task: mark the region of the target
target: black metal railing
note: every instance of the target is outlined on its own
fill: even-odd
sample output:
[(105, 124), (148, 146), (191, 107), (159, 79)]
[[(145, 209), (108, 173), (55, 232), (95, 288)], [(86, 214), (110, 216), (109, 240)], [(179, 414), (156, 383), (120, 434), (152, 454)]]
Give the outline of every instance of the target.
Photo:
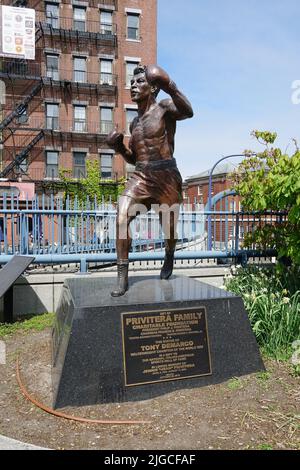
[(7, 76), (25, 78), (33, 78), (38, 79), (42, 78), (54, 81), (67, 81), (82, 84), (96, 84), (111, 87), (109, 86), (115, 87), (117, 84), (117, 75), (109, 73), (84, 71), (80, 70), (67, 70), (54, 67), (50, 67), (41, 63), (33, 63), (28, 61), (22, 62), (14, 60), (3, 59), (0, 65), (0, 76), (4, 77)]
[[(57, 117), (48, 117), (47, 115), (46, 119), (45, 124), (43, 127), (48, 130), (59, 130), (59, 118)], [(38, 121), (34, 124), (37, 124), (33, 127), (38, 127), (38, 123), (42, 121)]]
[(54, 129), (50, 127), (46, 127), (46, 130), (50, 130), (59, 131), (65, 133), (85, 134), (83, 133), (106, 135), (114, 128), (114, 124), (110, 121), (106, 121), (92, 122), (86, 119), (81, 119), (77, 119), (69, 120), (59, 120), (58, 127)]
[[(89, 7), (99, 8), (99, 4), (100, 4), (104, 6), (108, 6), (113, 7), (116, 9), (118, 8), (118, 0), (89, 0)], [(62, 3), (69, 4), (70, 4), (70, 0), (62, 0)]]
[(52, 167), (55, 165), (47, 165), (46, 163), (45, 167), (41, 168), (32, 168), (32, 166), (29, 166), (28, 171), (27, 169), (26, 175), (22, 175), (22, 179), (25, 181), (31, 180), (32, 181), (40, 181), (45, 180), (49, 181), (54, 180), (52, 181), (57, 181), (60, 179), (59, 176), (59, 167), (57, 164), (55, 168)]
[(111, 73), (107, 73), (101, 72), (100, 75), (100, 84), (102, 85), (115, 86), (116, 84), (116, 76)]
[(42, 69), (40, 63), (22, 60), (14, 59), (2, 59), (0, 67), (0, 76), (13, 76), (35, 78), (40, 78)]
[(114, 127), (114, 123), (111, 121), (106, 121), (102, 120), (101, 122), (100, 120), (100, 134), (107, 135), (112, 131)]
[(111, 37), (115, 37), (117, 33), (117, 25), (114, 23), (104, 23), (100, 21), (90, 20), (78, 20), (71, 17), (61, 17), (53, 15), (45, 15), (41, 12), (37, 12), (37, 24), (41, 25), (45, 34), (47, 31), (47, 29), (55, 31), (60, 29), (62, 30), (71, 31), (75, 33), (91, 33), (96, 34), (104, 37), (102, 38), (108, 39)]
[(91, 121), (88, 119), (73, 118), (72, 120), (63, 120), (58, 117), (42, 116), (36, 117), (28, 116), (28, 121), (21, 125), (16, 123), (15, 126), (11, 126), (12, 130), (19, 131), (14, 133), (14, 142), (16, 147), (20, 148), (24, 146), (30, 137), (30, 132), (33, 131), (44, 130), (45, 132), (50, 131), (66, 133), (88, 133), (100, 135), (107, 135), (117, 126), (111, 121), (102, 120), (96, 121)]
[(78, 132), (80, 133), (87, 132), (88, 127), (88, 123), (87, 123), (86, 119), (74, 119), (73, 124), (73, 132)]

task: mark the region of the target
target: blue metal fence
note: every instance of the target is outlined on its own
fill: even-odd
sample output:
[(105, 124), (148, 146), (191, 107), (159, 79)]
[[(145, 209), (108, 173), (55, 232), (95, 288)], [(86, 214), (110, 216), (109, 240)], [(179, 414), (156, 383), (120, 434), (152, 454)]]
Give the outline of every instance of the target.
[[(3, 194), (0, 201), (0, 264), (6, 263), (14, 253), (35, 255), (35, 264), (80, 263), (84, 272), (87, 262), (114, 262), (116, 258), (116, 206), (111, 202), (98, 204), (96, 200), (87, 199), (83, 202), (77, 199), (41, 196), (37, 196), (32, 200), (21, 201), (12, 194)], [(181, 206), (178, 221), (178, 238), (176, 259), (202, 259), (257, 256), (275, 254), (272, 249), (263, 251), (254, 245), (246, 250), (242, 247), (245, 235), (253, 231), (255, 227), (270, 224), (282, 224), (286, 219), (286, 214), (273, 212), (259, 213), (249, 213), (237, 211), (232, 199), (232, 193), (227, 195), (223, 193), (223, 197), (216, 198), (213, 210), (209, 211), (199, 204)], [(162, 260), (164, 256), (164, 239), (158, 216), (154, 211), (139, 216), (131, 223), (132, 243), (130, 259), (135, 261), (150, 260)], [(208, 240), (208, 219), (211, 224), (211, 235)]]

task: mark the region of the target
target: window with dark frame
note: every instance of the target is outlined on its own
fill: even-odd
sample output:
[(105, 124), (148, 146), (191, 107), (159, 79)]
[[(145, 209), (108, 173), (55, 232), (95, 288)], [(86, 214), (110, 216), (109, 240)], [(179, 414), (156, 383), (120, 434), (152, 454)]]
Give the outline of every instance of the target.
[(16, 119), (16, 122), (19, 124), (23, 124), (28, 122), (28, 108), (27, 106), (23, 106), (21, 110)]
[(85, 32), (86, 30), (86, 9), (85, 7), (73, 6), (73, 26), (74, 30), (81, 32)]
[(100, 10), (100, 33), (103, 34), (111, 35), (113, 32), (113, 21), (112, 23), (113, 17), (113, 13), (110, 11), (104, 10)]
[(46, 76), (54, 80), (59, 80), (59, 55), (55, 54), (46, 54)]
[(73, 127), (74, 131), (79, 132), (86, 132), (87, 128), (86, 117), (86, 106), (84, 105), (74, 105), (74, 125)]
[(73, 177), (76, 178), (85, 178), (86, 176), (86, 153), (84, 152), (73, 152)]
[(106, 135), (113, 130), (113, 108), (109, 107), (100, 107), (100, 133)]
[(87, 82), (87, 78), (86, 65), (87, 64), (86, 57), (78, 57), (74, 56), (73, 59), (73, 78), (74, 82), (81, 83), (85, 83)]
[(56, 103), (46, 103), (46, 129), (57, 130), (59, 127), (59, 105)]
[(112, 177), (112, 156), (111, 154), (101, 153), (100, 156), (100, 164), (101, 178), (104, 179), (111, 179)]
[(28, 171), (28, 160), (26, 157), (22, 162), (17, 165), (17, 170), (21, 173), (27, 173)]
[(59, 29), (59, 5), (55, 3), (47, 2), (46, 1), (45, 8), (46, 23), (53, 28)]
[(52, 150), (50, 151), (46, 151), (46, 178), (50, 178), (55, 179), (53, 178), (58, 178), (59, 173), (58, 168), (59, 168), (58, 164), (59, 156), (59, 152), (57, 151)]

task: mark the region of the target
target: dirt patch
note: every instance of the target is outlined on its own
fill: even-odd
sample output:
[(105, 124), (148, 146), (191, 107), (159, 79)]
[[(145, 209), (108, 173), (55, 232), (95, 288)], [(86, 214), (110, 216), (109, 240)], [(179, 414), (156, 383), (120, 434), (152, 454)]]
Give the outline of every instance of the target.
[(51, 406), (50, 328), (41, 332), (31, 333), (18, 333), (5, 340), (7, 351), (7, 364), (0, 366), (1, 381), (0, 388), (0, 434), (40, 446), (55, 449), (111, 449), (116, 450), (157, 449), (161, 450), (198, 449), (300, 449), (300, 404), (299, 379), (291, 376), (288, 365), (269, 360), (264, 362), (269, 373), (255, 374), (232, 380), (222, 384), (196, 389), (176, 391), (151, 400), (131, 403), (109, 404), (77, 408), (66, 408), (62, 411), (73, 415), (97, 419), (126, 420), (149, 420), (152, 424), (123, 426), (117, 425), (97, 425), (77, 423), (52, 416), (38, 409), (23, 397), (17, 384), (15, 368), (17, 354), (20, 353), (20, 359), (22, 378), (29, 392), (46, 405)]

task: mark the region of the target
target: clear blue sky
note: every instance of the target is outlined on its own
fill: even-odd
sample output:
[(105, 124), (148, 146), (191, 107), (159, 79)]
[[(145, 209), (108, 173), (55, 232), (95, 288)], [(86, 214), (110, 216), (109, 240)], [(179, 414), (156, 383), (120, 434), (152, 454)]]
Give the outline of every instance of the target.
[(246, 149), (258, 150), (260, 146), (249, 135), (253, 129), (276, 131), (279, 135), (278, 144), (285, 150), (290, 143), (290, 152), (293, 148), (290, 139), (297, 138), (300, 144), (300, 105), (292, 104), (292, 83), (296, 80), (300, 80), (300, 0), (158, 0), (158, 63), (167, 70), (171, 77), (191, 101), (194, 109), (194, 118), (178, 123), (175, 152), (179, 167), (184, 177), (198, 173), (210, 167), (219, 157), (234, 153), (241, 153)]

